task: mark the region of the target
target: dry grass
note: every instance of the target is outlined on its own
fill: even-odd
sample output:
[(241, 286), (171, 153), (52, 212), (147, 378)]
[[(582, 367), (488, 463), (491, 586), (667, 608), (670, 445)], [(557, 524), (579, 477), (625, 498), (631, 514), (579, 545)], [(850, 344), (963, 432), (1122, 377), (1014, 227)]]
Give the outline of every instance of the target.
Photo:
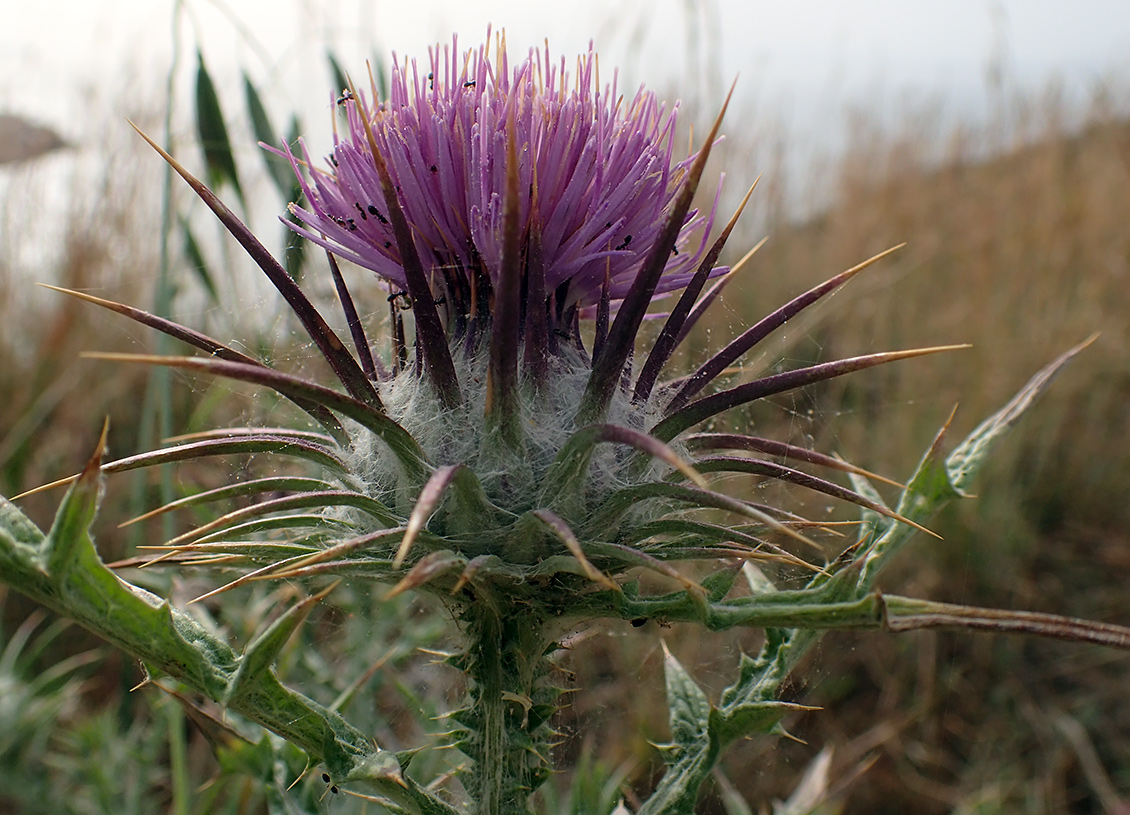
[[(1066, 134), (1064, 107), (1054, 96), (1016, 104), (1020, 122), (1007, 132), (932, 134), (919, 123), (892, 137), (860, 119), (848, 155), (826, 175), (835, 205), (802, 226), (777, 222), (742, 285), (727, 293), (732, 325), (715, 324), (709, 344), (825, 278), (897, 243), (908, 242), (895, 258), (865, 273), (810, 320), (788, 329), (778, 352), (792, 362), (913, 346), (968, 342), (970, 349), (865, 373), (749, 413), (760, 429), (837, 451), (858, 464), (904, 478), (956, 403), (953, 437), (959, 439), (1002, 403), (1040, 366), (1098, 330), (1100, 339), (1070, 367), (998, 455), (979, 485), (979, 496), (937, 519), (943, 543), (920, 540), (881, 582), (889, 590), (957, 602), (1044, 610), (1125, 622), (1130, 614), (1122, 576), (1130, 562), (1130, 335), (1130, 124), (1114, 115), (1109, 93), (1097, 97), (1083, 127)], [(870, 758), (878, 759), (846, 797), (846, 812), (1112, 812), (1130, 797), (1130, 713), (1125, 704), (1126, 656), (1060, 644), (947, 633), (830, 635), (789, 690), (799, 700), (828, 707), (788, 723), (810, 747), (778, 739), (735, 747), (726, 761), (727, 776), (751, 802), (784, 796), (821, 745), (837, 746), (833, 777), (846, 778)], [(576, 710), (582, 722), (614, 721), (606, 752), (615, 760), (641, 761), (635, 782), (646, 789), (653, 758), (643, 738), (663, 739), (660, 693), (638, 689), (660, 670), (653, 637), (622, 631), (594, 640), (578, 659), (578, 705), (595, 690), (603, 702)], [(732, 671), (737, 652), (732, 638), (661, 631), (702, 680)], [(1015, 145), (987, 159), (987, 147)]]
[[(7, 169), (0, 218), (0, 358), (0, 489), (0, 493), (11, 495), (78, 467), (97, 437), (102, 417), (113, 414), (113, 444), (120, 455), (136, 446), (136, 429), (145, 383), (143, 371), (113, 370), (78, 358), (87, 349), (136, 347), (137, 334), (112, 329), (110, 320), (80, 302), (36, 287), (41, 282), (144, 303), (152, 297), (159, 242), (160, 173), (137, 165), (135, 144), (127, 143), (119, 125), (117, 138), (108, 137), (94, 149), (77, 147), (28, 165)], [(49, 523), (58, 495), (30, 499), (25, 507), (37, 521)], [(60, 196), (60, 185), (70, 192)]]

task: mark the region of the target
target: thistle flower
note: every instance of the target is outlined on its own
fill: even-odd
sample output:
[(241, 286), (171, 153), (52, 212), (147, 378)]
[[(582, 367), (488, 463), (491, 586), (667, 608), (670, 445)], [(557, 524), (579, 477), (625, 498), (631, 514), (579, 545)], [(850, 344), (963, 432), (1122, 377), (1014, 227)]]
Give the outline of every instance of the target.
[[(451, 48), (433, 51), (426, 76), (414, 63), (394, 66), (388, 100), (369, 105), (363, 95), (347, 92), (340, 102), (347, 114), (348, 136), (336, 140), (328, 170), (313, 170), (313, 183), (301, 182), (311, 209), (291, 208), (304, 227), (297, 230), (331, 252), (380, 274), (396, 290), (407, 292), (410, 256), (399, 248), (383, 190), (384, 176), (392, 180), (398, 205), (412, 231), (412, 247), (428, 277), (433, 296), (447, 298), (443, 309), (449, 325), (461, 329), (473, 317), (469, 293), (475, 289), (481, 307), (503, 283), (506, 206), (516, 207), (522, 282), (528, 288), (531, 273), (541, 278), (551, 328), (570, 332), (570, 320), (557, 327), (558, 314), (598, 304), (605, 285), (613, 302), (625, 297), (675, 204), (680, 185), (697, 154), (675, 162), (676, 109), (666, 110), (653, 93), (640, 89), (630, 103), (619, 97), (615, 83), (601, 90), (593, 50), (578, 59), (574, 75), (567, 73), (565, 59), (555, 65), (548, 52), (534, 52), (511, 70), (503, 41), (494, 66), (486, 46), (462, 55), (453, 40)], [(682, 289), (702, 255), (701, 235), (709, 230), (713, 220), (691, 212), (681, 227), (655, 293)], [(509, 174), (516, 176), (516, 201), (509, 201)], [(533, 245), (537, 244), (540, 269), (531, 269)], [(541, 321), (541, 303), (531, 303)]]
[[(836, 458), (782, 442), (738, 433), (687, 432), (742, 404), (882, 363), (943, 349), (924, 349), (867, 355), (774, 374), (701, 395), (755, 344), (886, 253), (829, 279), (764, 318), (691, 373), (664, 384), (659, 379), (676, 348), (735, 271), (716, 264), (741, 208), (710, 243), (715, 215), (690, 208), (726, 106), (697, 152), (675, 159), (676, 112), (642, 89), (628, 102), (599, 81), (591, 50), (572, 72), (537, 50), (512, 67), (500, 37), (490, 51), (433, 50), (427, 73), (410, 63), (397, 64), (386, 100), (351, 89), (343, 95), (349, 133), (337, 140), (325, 170), (290, 154), (308, 205), (291, 207), (300, 233), (324, 247), (357, 355), (353, 356), (282, 267), (215, 196), (162, 150), (275, 284), (329, 364), (344, 392), (277, 370), (188, 328), (122, 305), (75, 293), (206, 351), (202, 357), (127, 357), (230, 377), (272, 388), (308, 414), (321, 429), (250, 428), (218, 431), (102, 467), (103, 473), (211, 455), (265, 452), (305, 460), (316, 468), (311, 476), (273, 476), (210, 490), (156, 511), (250, 495), (273, 495), (169, 540), (155, 561), (250, 569), (214, 594), (255, 579), (345, 578), (431, 592), (455, 609), (469, 645), (454, 661), (474, 682), (452, 739), (476, 762), (466, 781), (481, 813), (524, 812), (524, 797), (546, 777), (557, 690), (547, 680), (551, 643), (585, 618), (685, 615), (719, 626), (707, 604), (725, 596), (741, 563), (757, 559), (781, 561), (827, 578), (824, 563), (809, 564), (787, 546), (813, 524), (788, 511), (715, 490), (707, 474), (740, 473), (780, 480), (857, 504), (896, 525), (920, 528), (879, 501), (797, 468), (796, 463), (869, 476)], [(334, 255), (374, 271), (386, 283), (392, 306), (391, 347), (375, 354)], [(675, 299), (654, 344), (637, 348), (637, 336), (653, 299)], [(640, 597), (630, 572), (643, 568), (674, 582), (677, 592), (655, 600)], [(723, 558), (724, 568), (700, 584), (674, 567), (673, 562)], [(335, 778), (379, 780), (370, 763), (345, 759), (338, 754)], [(742, 520), (726, 527), (703, 516), (701, 510), (724, 511)], [(283, 539), (261, 540), (268, 529), (282, 529)]]

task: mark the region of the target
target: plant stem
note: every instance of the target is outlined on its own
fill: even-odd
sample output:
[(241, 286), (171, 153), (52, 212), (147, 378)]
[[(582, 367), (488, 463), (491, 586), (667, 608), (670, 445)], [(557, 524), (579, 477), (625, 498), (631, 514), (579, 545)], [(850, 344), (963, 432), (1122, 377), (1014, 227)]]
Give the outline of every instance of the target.
[(492, 603), (481, 600), (465, 608), (468, 642), (466, 670), (473, 682), (470, 703), (463, 720), (471, 732), (463, 748), (476, 763), (468, 785), (476, 802), (475, 812), (485, 815), (529, 815), (528, 797), (548, 777), (548, 742), (551, 731), (547, 721), (558, 691), (542, 681), (551, 666), (545, 654), (548, 644), (541, 621), (529, 607), (495, 596)]

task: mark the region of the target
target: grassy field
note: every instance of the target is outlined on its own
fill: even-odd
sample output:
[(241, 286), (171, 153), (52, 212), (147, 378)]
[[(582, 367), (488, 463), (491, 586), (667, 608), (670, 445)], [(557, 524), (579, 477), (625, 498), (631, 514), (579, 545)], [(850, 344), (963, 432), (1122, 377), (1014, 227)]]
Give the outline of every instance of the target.
[[(883, 579), (885, 589), (933, 599), (1048, 611), (1122, 622), (1130, 620), (1124, 576), (1130, 562), (1130, 129), (1101, 98), (1081, 126), (1069, 129), (1055, 100), (1023, 101), (1018, 125), (986, 133), (889, 135), (862, 122), (848, 154), (825, 173), (833, 206), (806, 223), (772, 222), (769, 241), (729, 291), (717, 319), (691, 345), (716, 347), (736, 330), (819, 281), (899, 242), (908, 246), (856, 280), (803, 323), (787, 328), (774, 356), (748, 362), (747, 369), (920, 345), (972, 343), (968, 350), (883, 368), (750, 410), (758, 431), (828, 451), (895, 478), (905, 477), (956, 404), (955, 439), (1006, 400), (1037, 368), (1098, 330), (1100, 337), (1068, 370), (1008, 443), (980, 484), (979, 497), (946, 513), (934, 526), (944, 541), (919, 540)], [(1130, 805), (1130, 710), (1125, 703), (1126, 656), (1078, 646), (964, 634), (843, 634), (828, 638), (792, 682), (791, 698), (825, 708), (786, 721), (796, 738), (749, 742), (734, 748), (701, 812), (721, 813), (728, 787), (755, 803), (785, 797), (822, 746), (835, 747), (830, 782), (845, 813), (1117, 813)], [(103, 415), (112, 417), (115, 455), (132, 453), (144, 412), (144, 372), (75, 359), (82, 349), (137, 350), (146, 333), (65, 298), (29, 293), (30, 281), (43, 280), (146, 306), (158, 252), (160, 175), (133, 169), (141, 149), (133, 140), (116, 149), (90, 195), (74, 198), (56, 258), (46, 269), (22, 261), (21, 225), (35, 207), (35, 169), (10, 182), (0, 260), (0, 493), (8, 495), (75, 470), (93, 445)], [(649, 627), (578, 632), (566, 663), (578, 690), (560, 724), (567, 735), (558, 757), (565, 768), (594, 756), (622, 772), (629, 795), (647, 790), (659, 765), (653, 742), (663, 741), (660, 635), (705, 685), (732, 669), (739, 648), (756, 649), (758, 634), (701, 637)], [(156, 693), (126, 694), (138, 671), (104, 649), (43, 694), (57, 703), (28, 725), (43, 743), (0, 744), (10, 778), (35, 778), (36, 761), (47, 761), (50, 778), (77, 778), (82, 756), (108, 744), (129, 745), (119, 764), (143, 812), (151, 804), (167, 809), (178, 777), (203, 785), (218, 769), (201, 734), (189, 728), (181, 764), (164, 745), (177, 726)], [(408, 713), (424, 697), (443, 700), (443, 682), (428, 678), (421, 658), (397, 652), (372, 699), (388, 740), (417, 736)], [(254, 403), (215, 399), (205, 385), (176, 380), (177, 429), (224, 421)], [(131, 540), (110, 521), (128, 516), (133, 484), (112, 483), (99, 539), (108, 560), (129, 555)], [(30, 658), (21, 681), (66, 656), (87, 654), (97, 644), (67, 630)], [(1, 590), (3, 642), (12, 643), (30, 608), (16, 594)], [(25, 501), (28, 514), (46, 525), (58, 495)], [(766, 211), (783, 212), (786, 190), (766, 182)], [(412, 636), (437, 644), (443, 635), (421, 617)], [(263, 802), (250, 795), (226, 811), (257, 811)], [(376, 639), (392, 644), (404, 633), (393, 625)], [(0, 796), (0, 812), (32, 810)], [(728, 160), (739, 160), (744, 145), (731, 136)], [(136, 769), (138, 756), (158, 756), (153, 768)], [(752, 245), (761, 235), (747, 235), (732, 246)]]
[[(1063, 112), (1054, 99), (1020, 103), (1027, 114), (1009, 133), (931, 133), (912, 126), (893, 136), (862, 124), (848, 154), (826, 176), (835, 204), (805, 224), (776, 223), (742, 279), (726, 293), (726, 311), (701, 342), (715, 347), (739, 327), (829, 276), (899, 242), (907, 246), (851, 283), (812, 319), (785, 330), (780, 356), (793, 363), (925, 344), (970, 343), (969, 349), (851, 377), (749, 413), (759, 431), (838, 452), (847, 459), (896, 478), (904, 477), (956, 405), (952, 437), (959, 440), (1045, 362), (1097, 331), (1101, 336), (1064, 374), (993, 462), (974, 499), (946, 512), (934, 525), (944, 541), (920, 539), (881, 582), (888, 589), (955, 602), (1051, 611), (1114, 621), (1130, 618), (1130, 600), (1121, 577), (1130, 562), (1130, 318), (1130, 128), (1099, 99), (1082, 127), (1066, 131)], [(808, 746), (781, 740), (734, 749), (727, 766), (731, 783), (751, 802), (782, 796), (822, 746), (835, 745), (831, 787), (848, 780), (845, 812), (1122, 812), (1130, 796), (1130, 714), (1124, 705), (1126, 656), (1054, 643), (950, 633), (831, 635), (795, 682), (795, 698), (827, 709), (797, 717), (788, 728)], [(655, 640), (616, 631), (576, 660), (580, 686), (601, 690), (577, 695), (591, 721), (607, 720), (607, 708), (623, 713), (608, 730), (637, 735), (627, 741), (607, 733), (609, 754), (629, 763), (648, 753), (644, 739), (663, 740), (655, 713), (661, 690), (621, 696), (625, 675), (632, 686), (660, 668)], [(705, 641), (667, 631), (677, 653), (702, 681), (734, 664), (735, 642), (720, 636)]]

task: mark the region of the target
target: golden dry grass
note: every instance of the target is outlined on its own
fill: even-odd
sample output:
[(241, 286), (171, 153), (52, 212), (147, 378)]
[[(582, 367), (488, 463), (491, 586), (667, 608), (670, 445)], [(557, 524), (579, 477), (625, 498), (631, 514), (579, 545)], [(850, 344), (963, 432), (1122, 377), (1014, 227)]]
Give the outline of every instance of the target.
[[(834, 206), (801, 226), (778, 221), (744, 279), (726, 294), (731, 317), (713, 325), (709, 346), (805, 289), (894, 244), (908, 242), (895, 258), (867, 271), (810, 318), (784, 330), (787, 340), (760, 363), (797, 362), (914, 346), (968, 342), (972, 349), (866, 372), (749, 413), (761, 431), (840, 452), (855, 463), (894, 477), (906, 477), (955, 404), (960, 404), (951, 437), (959, 440), (1044, 364), (1097, 330), (1102, 336), (1064, 374), (1003, 447), (979, 483), (979, 497), (946, 512), (934, 525), (945, 541), (918, 540), (880, 583), (889, 590), (955, 602), (1044, 610), (1124, 622), (1130, 618), (1130, 599), (1122, 588), (1130, 561), (1130, 159), (1130, 125), (1113, 114), (1109, 93), (1097, 96), (1083, 126), (1066, 133), (1064, 108), (1055, 97), (1016, 103), (1023, 116), (1010, 131), (929, 135), (916, 125), (895, 136), (861, 120), (847, 155), (826, 176)], [(775, 739), (734, 747), (724, 763), (729, 780), (752, 802), (784, 796), (823, 744), (837, 746), (833, 778), (845, 778), (875, 758), (844, 799), (847, 812), (1099, 812), (1130, 799), (1130, 712), (1124, 703), (1127, 657), (1063, 644), (945, 633), (829, 635), (788, 692), (795, 698), (828, 709), (793, 718), (788, 727), (811, 746)], [(591, 639), (576, 659), (578, 724), (605, 724), (606, 754), (614, 761), (641, 761), (634, 782), (646, 790), (654, 756), (645, 739), (664, 739), (655, 639), (627, 629)], [(675, 630), (660, 632), (706, 685), (731, 674), (737, 654), (735, 638)], [(756, 648), (757, 637), (741, 635), (743, 648)], [(702, 811), (723, 811), (716, 797)], [(1008, 148), (985, 159), (992, 144)], [(762, 206), (781, 213), (782, 201)]]

